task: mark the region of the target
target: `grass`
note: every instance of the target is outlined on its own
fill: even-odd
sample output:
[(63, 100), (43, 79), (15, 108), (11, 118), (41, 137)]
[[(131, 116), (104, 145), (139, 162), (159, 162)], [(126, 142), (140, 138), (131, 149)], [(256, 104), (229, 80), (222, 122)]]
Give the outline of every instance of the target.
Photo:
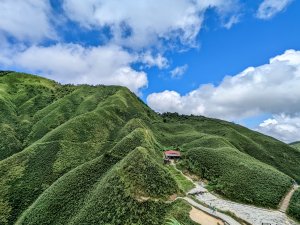
[(290, 144), (290, 146), (299, 150), (300, 150), (300, 142), (298, 141), (299, 142), (294, 142)]
[(230, 199), (255, 205), (275, 208), (290, 186), (292, 178), (300, 182), (300, 151), (274, 139), (229, 122), (197, 116), (182, 116), (170, 113), (160, 115), (154, 112), (137, 97), (126, 88), (115, 86), (62, 85), (54, 81), (27, 74), (1, 71), (0, 79), (0, 224), (120, 224), (161, 224), (171, 217), (186, 225), (194, 225), (187, 215), (191, 208), (186, 203), (179, 201), (168, 203), (172, 195), (186, 192), (192, 188), (193, 184), (172, 167), (164, 167), (161, 151), (167, 146), (180, 147), (183, 157), (181, 167), (207, 180), (211, 189)]
[(300, 156), (299, 151), (275, 139), (253, 131), (239, 125), (220, 120), (197, 116), (181, 116), (177, 114), (167, 113), (162, 115), (163, 119), (167, 121), (157, 124), (157, 138), (166, 146), (179, 145), (184, 151), (199, 146), (212, 148), (219, 147), (233, 147), (240, 151), (245, 153), (258, 160), (273, 167), (300, 182), (299, 164)]
[(300, 222), (300, 189), (296, 190), (291, 199), (287, 212), (287, 214), (299, 222)]
[(178, 170), (177, 171), (173, 165), (168, 165), (167, 168), (170, 173), (176, 182), (178, 186), (183, 193), (186, 193), (195, 187), (195, 185), (189, 180), (184, 176)]
[[(156, 162), (149, 158), (149, 155), (145, 149), (137, 148), (122, 160), (107, 154), (83, 165), (71, 172), (56, 182), (26, 211), (18, 221), (17, 224), (106, 224), (144, 224), (145, 220), (149, 224), (159, 224), (163, 219), (165, 214), (171, 205), (164, 203), (167, 196), (177, 192), (176, 182), (166, 176), (167, 171), (161, 166), (157, 166)], [(144, 173), (136, 173), (136, 170), (142, 170)], [(147, 183), (155, 178), (155, 182)], [(157, 185), (155, 188), (151, 185)]]
[(230, 199), (240, 202), (267, 207), (276, 208), (282, 197), (290, 187), (292, 182), (290, 178), (272, 167), (262, 163), (259, 161), (235, 149), (226, 147), (214, 149), (206, 148), (197, 148), (187, 152), (187, 158), (182, 163), (188, 170), (210, 181), (208, 188), (209, 189), (225, 196)]
[(181, 224), (184, 225), (198, 225), (198, 223), (196, 223), (190, 219), (189, 214), (189, 213), (192, 209), (192, 207), (185, 201), (181, 199), (177, 200), (176, 200), (174, 204), (170, 207), (170, 209), (166, 215), (165, 218), (166, 218), (163, 224), (167, 225), (168, 222), (170, 222), (170, 220), (176, 221)]
[(173, 218), (174, 219), (169, 219), (167, 223), (165, 224), (168, 225), (183, 225), (175, 219)]
[(238, 222), (243, 225), (253, 225), (248, 222), (242, 219), (235, 214), (229, 211), (217, 210), (231, 217)]

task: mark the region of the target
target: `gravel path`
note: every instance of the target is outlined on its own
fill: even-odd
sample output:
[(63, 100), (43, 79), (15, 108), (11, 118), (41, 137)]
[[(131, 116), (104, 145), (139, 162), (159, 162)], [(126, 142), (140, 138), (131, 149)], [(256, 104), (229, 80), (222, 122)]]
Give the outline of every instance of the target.
[[(224, 211), (230, 211), (240, 218), (254, 225), (262, 225), (262, 223), (265, 223), (273, 225), (300, 225), (294, 221), (293, 221), (286, 216), (286, 214), (277, 210), (270, 210), (252, 206), (241, 204), (226, 200), (220, 198), (208, 192), (196, 195), (196, 198), (200, 201)], [(202, 189), (204, 188), (202, 185)]]
[[(175, 169), (182, 173), (187, 179), (191, 180), (195, 184), (195, 188), (188, 192), (188, 194), (194, 194), (199, 201), (223, 211), (229, 211), (233, 213), (238, 217), (248, 222), (253, 225), (261, 225), (264, 223), (270, 225), (300, 225), (300, 224), (288, 218), (285, 212), (287, 208), (292, 195), (299, 186), (294, 186), (292, 190), (286, 196), (281, 204), (280, 210), (270, 210), (253, 206), (238, 203), (227, 200), (222, 199), (208, 192), (203, 183), (201, 182), (196, 183), (189, 177), (183, 174), (182, 171), (177, 169), (175, 163), (174, 165)], [(212, 213), (211, 209), (199, 204), (190, 198), (186, 197), (182, 199), (185, 199), (190, 204), (195, 207), (209, 214), (221, 219), (231, 225), (241, 225), (231, 217), (219, 212)], [(203, 194), (196, 194), (200, 192)]]
[[(221, 220), (227, 225), (227, 224), (232, 225), (241, 225), (240, 223), (235, 220), (231, 217), (223, 213), (215, 211), (214, 213), (212, 210), (212, 209), (202, 205), (196, 202), (192, 199), (188, 197), (179, 197), (176, 199), (183, 199), (189, 203), (192, 206), (206, 213), (214, 218), (220, 219)], [(176, 166), (173, 162), (172, 164), (176, 170), (180, 172), (182, 175), (195, 184), (195, 188), (188, 192), (187, 194), (193, 194), (194, 192), (205, 191), (207, 190), (197, 183), (196, 183), (189, 177), (182, 173), (182, 171), (176, 168)]]

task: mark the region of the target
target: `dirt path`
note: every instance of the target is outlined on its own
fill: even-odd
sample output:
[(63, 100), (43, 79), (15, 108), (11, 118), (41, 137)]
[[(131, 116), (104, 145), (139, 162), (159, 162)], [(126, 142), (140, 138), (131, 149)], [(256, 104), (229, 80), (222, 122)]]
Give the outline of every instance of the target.
[(286, 212), (289, 205), (291, 199), (294, 193), (299, 187), (298, 185), (294, 185), (287, 195), (285, 197), (281, 203), (279, 209), (279, 211), (284, 213)]
[(223, 221), (219, 219), (215, 218), (211, 216), (210, 216), (202, 211), (197, 209), (194, 207), (192, 207), (192, 210), (190, 212), (190, 217), (193, 221), (202, 225), (225, 225)]
[(231, 225), (241, 225), (240, 223), (234, 220), (234, 219), (227, 215), (217, 211), (216, 212), (212, 212), (212, 210), (196, 202), (192, 199), (188, 197), (185, 197), (181, 199), (183, 199), (189, 203), (192, 206), (202, 211), (207, 214), (211, 217), (216, 218), (214, 219), (219, 219), (224, 222), (223, 223)]

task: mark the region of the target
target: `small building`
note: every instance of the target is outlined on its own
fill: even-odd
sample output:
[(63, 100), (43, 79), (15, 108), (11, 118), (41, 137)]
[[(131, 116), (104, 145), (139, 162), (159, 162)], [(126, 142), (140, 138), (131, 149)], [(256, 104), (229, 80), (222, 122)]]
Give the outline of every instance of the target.
[(181, 154), (180, 151), (170, 150), (168, 150), (164, 152), (165, 159), (179, 159), (181, 158)]

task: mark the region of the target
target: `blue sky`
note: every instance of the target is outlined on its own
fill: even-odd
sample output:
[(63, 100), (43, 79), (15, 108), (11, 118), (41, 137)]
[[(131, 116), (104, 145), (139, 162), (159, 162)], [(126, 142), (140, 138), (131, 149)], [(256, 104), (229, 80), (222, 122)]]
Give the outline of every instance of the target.
[(142, 98), (150, 107), (159, 112), (167, 111), (208, 116), (232, 121), (288, 142), (300, 140), (300, 91), (296, 88), (300, 86), (300, 2), (295, 0), (255, 0), (251, 1), (233, 0), (162, 0), (158, 1), (140, 0), (91, 0), (87, 1), (65, 0), (18, 0), (14, 1), (0, 0), (0, 48), (0, 65), (3, 70), (7, 69), (38, 74), (63, 83), (114, 84), (126, 86)]
[(217, 84), (221, 82), (225, 75), (233, 75), (237, 74), (249, 66), (259, 66), (268, 63), (269, 59), (277, 55), (281, 54), (288, 49), (300, 49), (300, 2), (293, 2), (287, 9), (268, 20), (261, 20), (254, 17), (255, 9), (260, 1), (252, 1), (256, 4), (246, 4), (252, 8), (245, 9), (245, 14), (241, 17), (241, 21), (230, 29), (220, 27), (219, 23), (215, 21), (215, 14), (212, 12), (208, 13), (205, 24), (205, 27), (200, 33), (197, 40), (200, 45), (199, 49), (192, 49), (186, 52), (182, 53), (171, 54), (172, 66), (188, 64), (188, 69), (181, 79), (172, 79), (169, 75), (168, 70), (159, 73), (165, 75), (163, 79), (155, 74), (160, 72), (158, 70), (149, 71), (150, 76), (149, 88), (143, 92), (148, 94), (154, 91), (162, 91), (166, 89), (176, 90), (182, 94), (187, 92), (199, 85), (205, 83), (212, 83)]

